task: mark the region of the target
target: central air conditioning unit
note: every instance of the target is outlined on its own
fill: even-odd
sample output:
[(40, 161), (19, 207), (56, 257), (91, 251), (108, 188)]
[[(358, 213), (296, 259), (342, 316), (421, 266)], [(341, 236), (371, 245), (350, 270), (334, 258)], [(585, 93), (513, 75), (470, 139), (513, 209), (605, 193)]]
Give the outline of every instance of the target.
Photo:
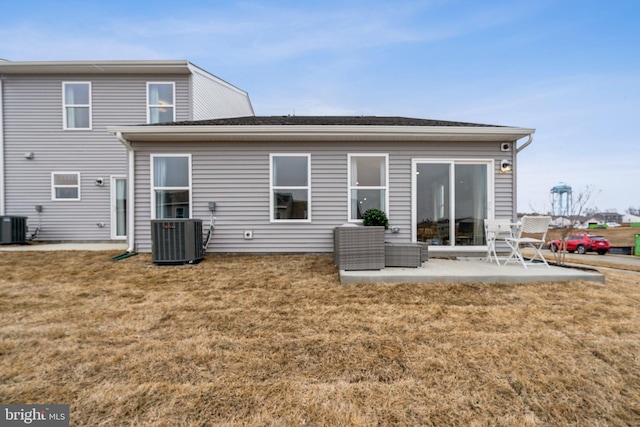
[(0, 244), (26, 244), (26, 239), (28, 227), (28, 221), (27, 217), (9, 216), (2, 216), (0, 219)]
[(200, 262), (203, 258), (206, 251), (203, 247), (202, 220), (196, 219), (162, 219), (162, 220), (151, 220), (152, 248), (152, 259), (155, 264), (190, 264)]

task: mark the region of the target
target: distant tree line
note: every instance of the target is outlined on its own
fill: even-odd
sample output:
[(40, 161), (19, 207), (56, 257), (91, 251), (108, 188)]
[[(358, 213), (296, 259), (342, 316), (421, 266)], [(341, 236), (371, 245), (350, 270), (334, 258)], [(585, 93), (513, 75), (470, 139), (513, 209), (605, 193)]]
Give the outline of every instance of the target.
[(640, 216), (640, 207), (637, 208), (633, 207), (629, 207), (626, 211), (627, 214), (631, 215)]

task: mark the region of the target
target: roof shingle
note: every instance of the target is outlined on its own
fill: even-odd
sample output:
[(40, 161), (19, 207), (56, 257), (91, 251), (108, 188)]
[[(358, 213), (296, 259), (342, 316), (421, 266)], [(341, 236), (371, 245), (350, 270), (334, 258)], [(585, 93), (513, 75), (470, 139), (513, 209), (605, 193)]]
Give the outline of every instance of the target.
[(436, 120), (399, 117), (355, 116), (302, 116), (289, 115), (285, 116), (252, 116), (232, 118), (212, 119), (192, 121), (183, 121), (167, 123), (160, 123), (152, 125), (171, 126), (214, 126), (218, 125), (223, 126), (284, 126), (288, 125), (297, 126), (414, 126), (437, 127), (503, 127), (503, 126)]

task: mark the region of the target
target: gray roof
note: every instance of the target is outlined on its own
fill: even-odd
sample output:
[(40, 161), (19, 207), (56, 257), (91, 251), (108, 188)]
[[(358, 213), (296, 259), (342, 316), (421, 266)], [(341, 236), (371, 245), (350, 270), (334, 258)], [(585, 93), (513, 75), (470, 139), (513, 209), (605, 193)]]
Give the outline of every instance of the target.
[(536, 129), (436, 120), (396, 117), (356, 116), (249, 116), (243, 117), (124, 126), (107, 127), (107, 131), (116, 134), (130, 142), (143, 142), (232, 141), (258, 141), (262, 142), (291, 140), (300, 141), (440, 141), (507, 141), (511, 142), (533, 134)]
[(360, 116), (302, 116), (288, 115), (286, 116), (253, 116), (192, 121), (187, 121), (155, 124), (150, 126), (285, 126), (289, 125), (294, 126), (410, 126), (433, 127), (504, 127), (492, 125), (425, 119), (398, 117)]

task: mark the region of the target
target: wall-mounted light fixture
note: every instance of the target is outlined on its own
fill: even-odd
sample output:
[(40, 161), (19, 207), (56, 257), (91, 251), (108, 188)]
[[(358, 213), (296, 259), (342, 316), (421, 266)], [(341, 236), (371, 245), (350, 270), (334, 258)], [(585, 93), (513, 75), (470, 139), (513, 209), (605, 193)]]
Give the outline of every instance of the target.
[(25, 159), (26, 159), (30, 160), (34, 158), (34, 152), (26, 152), (24, 155)]
[(500, 165), (502, 174), (503, 173), (507, 173), (512, 171), (513, 167), (513, 165), (511, 161), (507, 159), (502, 159)]
[(99, 187), (103, 187), (104, 185), (104, 179), (102, 178), (98, 178), (97, 180), (96, 178), (95, 185)]

